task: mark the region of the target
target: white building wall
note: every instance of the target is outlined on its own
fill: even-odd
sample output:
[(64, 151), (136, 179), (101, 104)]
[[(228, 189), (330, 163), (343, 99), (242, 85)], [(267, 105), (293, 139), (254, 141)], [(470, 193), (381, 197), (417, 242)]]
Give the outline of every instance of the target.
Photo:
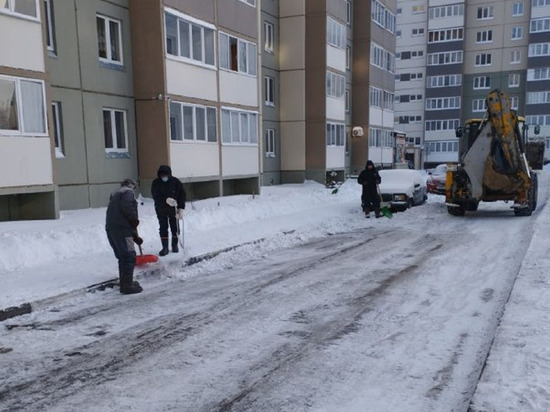
[(222, 102), (240, 105), (258, 107), (259, 103), (258, 88), (258, 81), (256, 77), (220, 70), (220, 99)]
[(345, 148), (342, 146), (328, 146), (326, 152), (326, 169), (337, 168), (341, 168), (345, 167)]
[(327, 67), (337, 70), (341, 72), (346, 72), (346, 54), (345, 50), (339, 49), (331, 45), (327, 45), (326, 49), (327, 57)]
[(238, 146), (224, 145), (222, 148), (222, 173), (224, 177), (229, 176), (234, 176), (258, 174), (259, 172), (259, 162), (258, 147), (257, 145), (245, 146)]
[(184, 176), (187, 178), (192, 178), (208, 176), (218, 176), (220, 171), (219, 168), (219, 148), (217, 143), (202, 143), (180, 142), (173, 142), (169, 145), (173, 160), (172, 167), (174, 176)]
[(189, 64), (169, 58), (166, 58), (166, 65), (167, 92), (171, 94), (214, 101), (218, 101), (216, 69)]
[(42, 38), (42, 28), (40, 22), (21, 18), (17, 18), (0, 14), (0, 39), (4, 39), (0, 43), (0, 66), (4, 66), (19, 69), (23, 69), (40, 72), (45, 72), (44, 54)]
[(0, 187), (11, 187), (53, 184), (53, 171), (50, 141), (50, 137), (4, 137), (0, 136)]

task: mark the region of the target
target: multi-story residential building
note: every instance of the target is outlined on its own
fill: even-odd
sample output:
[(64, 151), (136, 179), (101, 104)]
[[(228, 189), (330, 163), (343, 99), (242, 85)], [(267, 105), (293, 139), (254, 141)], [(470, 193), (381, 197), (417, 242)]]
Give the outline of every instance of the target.
[(259, 44), (262, 52), (262, 59), (261, 76), (263, 80), (262, 96), (262, 129), (263, 137), (262, 160), (262, 185), (281, 184), (281, 154), (280, 99), (280, 78), (279, 57), (280, 53), (279, 40), (279, 0), (261, 1), (262, 7), (261, 20), (260, 24), (263, 36)]
[[(428, 0), (399, 0), (397, 4), (397, 31), (395, 87), (395, 128), (406, 135), (406, 151), (405, 158), (417, 168), (421, 168), (423, 163), (422, 152), (424, 136), (425, 88), (427, 37), (427, 20)], [(402, 16), (407, 16), (406, 20)]]
[(53, 167), (53, 145), (50, 135), (51, 121), (47, 121), (52, 112), (46, 103), (49, 99), (49, 87), (46, 74), (45, 53), (45, 40), (42, 25), (42, 14), (37, 0), (8, 0), (0, 2), (0, 220), (39, 219), (54, 218), (58, 216), (58, 206)]
[(425, 115), (424, 116), (425, 126), (424, 145), (425, 149), (424, 162), (425, 167), (432, 167), (438, 164), (458, 160), (458, 140), (455, 135), (455, 129), (460, 125), (462, 103), (463, 103), (462, 91), (464, 52), (465, 24), (465, 0), (430, 0), (428, 4), (427, 16), (428, 20), (426, 70)]
[(550, 0), (532, 0), (531, 5), (529, 25), (529, 40), (527, 53), (528, 65), (527, 63), (526, 90), (526, 100), (525, 111), (527, 123), (530, 127), (530, 135), (533, 136), (533, 126), (539, 125), (540, 129), (539, 137), (546, 139), (546, 158), (550, 158), (550, 113)]
[[(550, 78), (545, 73), (550, 71), (548, 39), (550, 15), (550, 0), (465, 0), (418, 0), (410, 1), (400, 0), (398, 18), (399, 31), (397, 51), (409, 51), (414, 44), (413, 29), (418, 36), (418, 29), (413, 25), (422, 25), (422, 8), (427, 4), (427, 12), (424, 16), (428, 29), (426, 41), (427, 48), (425, 85), (421, 86), (415, 91), (417, 98), (421, 96), (421, 87), (425, 87), (425, 100), (423, 130), (412, 128), (408, 113), (416, 108), (406, 98), (396, 100), (396, 127), (406, 132), (408, 136), (420, 134), (423, 150), (422, 167), (432, 167), (439, 163), (458, 160), (457, 143), (454, 135), (456, 127), (468, 119), (483, 116), (486, 108), (485, 100), (489, 91), (496, 88), (504, 91), (511, 97), (511, 106), (520, 114), (525, 114), (532, 131), (535, 125), (541, 126), (541, 136), (549, 136), (549, 105), (544, 93), (550, 89)], [(406, 62), (398, 53), (396, 84), (400, 94), (413, 94), (400, 91), (408, 89), (410, 68), (416, 68), (412, 61)]]
[(55, 142), (55, 168), (61, 209), (73, 209), (105, 206), (111, 193), (125, 177), (138, 178), (138, 150), (136, 138), (132, 62), (132, 48), (128, 0), (109, 1), (105, 0), (45, 0), (43, 9), (47, 44), (47, 64), (51, 85), (52, 128)]
[(173, 175), (185, 183), (190, 198), (200, 198), (243, 193), (259, 193), (260, 179), (260, 142), (259, 138), (261, 77), (258, 47), (260, 11), (255, 0), (149, 0), (130, 2), (134, 71), (134, 84), (139, 154), (139, 171), (142, 190), (147, 196), (152, 179), (156, 178), (159, 164), (171, 165)]
[(379, 166), (388, 167), (394, 164), (394, 141), (395, 58), (396, 42), (395, 34), (396, 26), (396, 13), (397, 4), (396, 0), (373, 0), (369, 1), (355, 1), (353, 5), (353, 51), (352, 126), (364, 128), (365, 138), (352, 138), (351, 151), (351, 173), (357, 172), (364, 168), (367, 158)]
[(529, 22), (528, 13), (524, 8), (524, 2), (515, 0), (493, 1), (470, 0), (467, 5), (467, 23), (465, 52), (466, 58), (464, 68), (463, 106), (462, 119), (482, 117), (486, 109), (485, 100), (489, 91), (496, 88), (508, 93), (511, 99), (511, 106), (521, 114), (524, 114), (525, 78), (527, 63), (526, 53), (528, 41), (527, 31)]

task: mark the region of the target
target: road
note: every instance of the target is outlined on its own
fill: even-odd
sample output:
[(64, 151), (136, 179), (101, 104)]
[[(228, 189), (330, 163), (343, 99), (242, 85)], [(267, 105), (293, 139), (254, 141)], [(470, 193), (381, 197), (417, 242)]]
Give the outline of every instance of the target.
[[(261, 259), (236, 261), (231, 268), (183, 280), (163, 281), (150, 286), (142, 295), (122, 296), (114, 289), (73, 299), (48, 310), (3, 323), (1, 332), (0, 409), (11, 411), (126, 411), (423, 411), (466, 411), (498, 324), (529, 243), (535, 219), (514, 217), (508, 208), (488, 207), (465, 219), (442, 215), (401, 227), (380, 224), (350, 233), (336, 234), (296, 247), (268, 253)], [(538, 205), (545, 206), (546, 197)]]

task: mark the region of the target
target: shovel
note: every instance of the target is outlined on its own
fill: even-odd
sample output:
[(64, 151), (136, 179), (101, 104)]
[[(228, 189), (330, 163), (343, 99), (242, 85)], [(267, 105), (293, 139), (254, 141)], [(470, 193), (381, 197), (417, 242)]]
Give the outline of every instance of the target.
[(182, 249), (184, 249), (184, 222), (183, 217), (178, 217), (178, 205), (176, 200), (169, 198), (165, 202), (170, 206), (174, 207), (176, 219), (177, 221), (177, 233), (179, 241), (179, 244)]
[[(381, 207), (380, 212), (381, 210), (382, 215), (390, 219), (393, 217), (393, 214), (388, 206), (383, 206), (385, 207)], [(383, 201), (383, 199), (380, 190), (379, 185), (377, 185), (377, 189), (381, 204)]]
[[(143, 254), (141, 245), (138, 245), (139, 250), (140, 254), (136, 257), (136, 265), (138, 266), (146, 264), (151, 263), (157, 262), (159, 260), (158, 256), (151, 254)], [(138, 235), (137, 231), (137, 227), (136, 230), (136, 235)]]

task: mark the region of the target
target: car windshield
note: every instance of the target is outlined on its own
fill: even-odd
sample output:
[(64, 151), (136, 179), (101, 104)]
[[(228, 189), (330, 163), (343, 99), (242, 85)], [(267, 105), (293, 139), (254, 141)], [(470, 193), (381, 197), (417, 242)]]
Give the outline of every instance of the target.
[(447, 170), (447, 165), (445, 164), (440, 164), (433, 170), (432, 174), (435, 175), (445, 175)]

